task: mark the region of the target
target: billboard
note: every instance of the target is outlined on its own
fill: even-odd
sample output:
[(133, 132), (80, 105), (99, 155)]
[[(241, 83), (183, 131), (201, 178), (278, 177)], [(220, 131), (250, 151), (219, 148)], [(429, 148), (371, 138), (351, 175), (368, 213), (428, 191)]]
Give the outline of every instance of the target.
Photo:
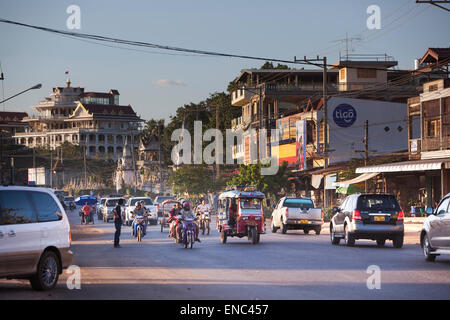
[(298, 170), (304, 170), (307, 168), (306, 163), (306, 132), (307, 132), (306, 128), (307, 124), (306, 125), (306, 120), (297, 120), (296, 123), (296, 165)]

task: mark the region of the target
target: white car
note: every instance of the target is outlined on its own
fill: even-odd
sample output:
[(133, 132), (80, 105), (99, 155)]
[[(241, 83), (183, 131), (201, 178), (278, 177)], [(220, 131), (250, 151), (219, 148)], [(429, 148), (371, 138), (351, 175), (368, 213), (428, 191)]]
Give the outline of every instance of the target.
[(280, 227), (283, 234), (287, 232), (287, 230), (295, 230), (302, 229), (306, 235), (310, 230), (314, 230), (317, 235), (319, 235), (321, 231), (321, 227), (323, 223), (323, 211), (319, 208), (315, 208), (313, 202), (310, 198), (302, 197), (298, 198), (294, 197), (282, 197), (274, 209), (272, 216), (271, 229), (274, 234)]
[(144, 201), (145, 208), (149, 211), (149, 214), (148, 219), (150, 224), (152, 225), (156, 225), (157, 223), (157, 218), (158, 218), (156, 206), (154, 206), (152, 201), (150, 198), (146, 197), (131, 197), (127, 202), (125, 210), (125, 222), (127, 225), (131, 225), (133, 219), (132, 218), (132, 212), (135, 208), (138, 201)]
[(450, 193), (443, 198), (434, 211), (430, 207), (427, 211), (428, 216), (423, 224), (420, 241), (426, 261), (434, 261), (438, 255), (445, 254), (450, 254)]
[(110, 220), (114, 220), (114, 218), (113, 211), (118, 204), (119, 200), (119, 199), (123, 199), (123, 204), (121, 207), (122, 217), (123, 221), (125, 217), (125, 207), (126, 199), (124, 198), (106, 198), (104, 206), (103, 204), (102, 213), (102, 217), (104, 222), (109, 222)]
[(69, 221), (64, 209), (56, 196), (50, 189), (30, 187), (8, 186), (0, 186), (0, 278), (14, 279), (12, 278), (29, 279), (32, 287), (36, 290), (48, 290), (54, 288), (63, 269), (72, 264), (71, 238)]
[(102, 214), (103, 207), (105, 203), (107, 198), (101, 198), (99, 202), (97, 204), (96, 209), (96, 213), (99, 220), (103, 219)]

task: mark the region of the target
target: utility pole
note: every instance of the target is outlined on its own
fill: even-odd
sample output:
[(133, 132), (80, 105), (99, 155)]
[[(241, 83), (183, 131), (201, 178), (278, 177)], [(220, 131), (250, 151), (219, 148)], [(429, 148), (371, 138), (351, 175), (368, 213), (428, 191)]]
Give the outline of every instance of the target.
[[(328, 148), (328, 126), (327, 93), (327, 59), (325, 56), (321, 58), (318, 56), (313, 59), (307, 59), (305, 55), (303, 60), (298, 60), (294, 56), (294, 62), (301, 61), (307, 62), (320, 61), (323, 63), (323, 86), (322, 90), (323, 102), (323, 142), (324, 140), (322, 151), (324, 162), (324, 169), (328, 169), (328, 152), (330, 151)], [(326, 189), (326, 175), (324, 174), (323, 192), (324, 196), (323, 206), (325, 211), (327, 209), (328, 199)]]
[[(216, 180), (219, 178), (220, 174), (219, 155), (216, 148)], [(219, 106), (217, 105), (215, 106), (216, 110), (216, 130), (219, 130)], [(217, 140), (216, 142), (216, 146), (217, 148)]]
[(49, 165), (50, 171), (49, 169), (50, 177), (50, 187), (53, 188), (53, 172), (52, 168), (53, 162), (52, 164), (53, 160), (53, 152), (50, 148), (50, 167)]
[(86, 134), (86, 139), (84, 149), (84, 188), (86, 188), (87, 184), (87, 174), (86, 157), (86, 151), (87, 151), (86, 147), (88, 139), (87, 140), (87, 136)]

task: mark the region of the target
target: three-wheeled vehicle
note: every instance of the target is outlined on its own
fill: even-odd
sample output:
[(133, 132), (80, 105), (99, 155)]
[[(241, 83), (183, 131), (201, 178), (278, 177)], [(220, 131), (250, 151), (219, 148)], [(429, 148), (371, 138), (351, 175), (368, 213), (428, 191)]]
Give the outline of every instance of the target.
[(161, 232), (163, 232), (164, 228), (170, 228), (170, 223), (168, 222), (170, 215), (169, 217), (169, 212), (174, 208), (177, 203), (181, 206), (180, 202), (174, 199), (169, 199), (164, 201), (161, 205), (161, 209), (162, 215), (160, 222), (161, 226)]
[(253, 187), (233, 187), (220, 195), (218, 202), (218, 212), (217, 229), (221, 234), (221, 241), (224, 245), (229, 237), (248, 237), (252, 244), (260, 243), (260, 234), (264, 233), (264, 223), (262, 203), (265, 197), (264, 193), (258, 191)]

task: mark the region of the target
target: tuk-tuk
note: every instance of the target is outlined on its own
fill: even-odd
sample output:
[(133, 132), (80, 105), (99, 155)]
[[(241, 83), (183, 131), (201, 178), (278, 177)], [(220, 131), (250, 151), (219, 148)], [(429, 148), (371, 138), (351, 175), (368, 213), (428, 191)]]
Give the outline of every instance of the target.
[(257, 191), (255, 187), (234, 187), (226, 191), (219, 196), (218, 203), (218, 212), (217, 229), (221, 234), (221, 241), (224, 245), (229, 237), (248, 237), (252, 244), (260, 243), (260, 234), (264, 233), (263, 200), (265, 197), (264, 193)]
[(163, 232), (164, 228), (170, 228), (170, 224), (168, 222), (169, 216), (169, 212), (174, 208), (177, 203), (181, 205), (182, 204), (178, 201), (174, 199), (169, 199), (162, 202), (161, 207), (162, 217), (160, 221), (161, 227), (161, 232)]

